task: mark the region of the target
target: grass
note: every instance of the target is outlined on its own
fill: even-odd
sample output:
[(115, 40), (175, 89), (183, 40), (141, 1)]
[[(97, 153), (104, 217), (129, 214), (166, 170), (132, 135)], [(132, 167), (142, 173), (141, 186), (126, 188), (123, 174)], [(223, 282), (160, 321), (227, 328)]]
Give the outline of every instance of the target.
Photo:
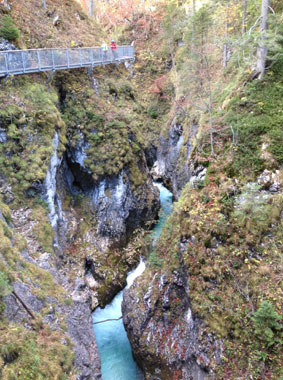
[[(266, 167), (277, 167), (283, 163), (283, 152), (282, 148), (283, 136), (282, 130), (283, 116), (282, 107), (283, 109), (283, 84), (282, 80), (283, 68), (283, 64), (281, 60), (268, 72), (264, 81), (254, 81), (248, 84), (241, 93), (234, 97), (229, 111), (225, 117), (225, 123), (233, 126), (238, 135), (238, 143), (236, 147), (234, 159), (230, 166), (231, 170), (235, 175), (239, 175), (243, 168), (248, 168), (258, 175)], [(266, 149), (270, 154), (266, 161), (262, 149), (263, 142), (267, 145)]]

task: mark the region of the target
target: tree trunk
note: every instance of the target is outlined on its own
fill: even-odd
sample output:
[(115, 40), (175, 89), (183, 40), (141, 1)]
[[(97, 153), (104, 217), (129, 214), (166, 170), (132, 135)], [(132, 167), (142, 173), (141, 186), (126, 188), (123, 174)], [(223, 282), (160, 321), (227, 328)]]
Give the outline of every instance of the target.
[(227, 41), (228, 39), (229, 18), (228, 11), (229, 13), (230, 1), (228, 0), (226, 4), (226, 8), (225, 23), (225, 38), (226, 42), (224, 43), (223, 50), (223, 54), (222, 65), (224, 69), (226, 68), (231, 55), (231, 51), (230, 46)]
[(93, 7), (94, 5), (93, 0), (89, 0), (89, 17), (92, 18), (93, 16)]
[(45, 10), (47, 8), (46, 4), (46, 0), (42, 0), (42, 5)]
[(246, 33), (246, 24), (247, 8), (247, 0), (243, 0), (243, 9), (242, 24), (242, 34)]
[(261, 38), (260, 36), (259, 46), (257, 50), (257, 56), (256, 73), (257, 73), (260, 80), (262, 79), (264, 74), (266, 63), (267, 52), (267, 48), (265, 45), (266, 37), (266, 33), (268, 26), (268, 12), (269, 4), (270, 0), (262, 0), (261, 13), (261, 19), (260, 30)]
[(21, 298), (15, 291), (14, 289), (12, 292), (12, 293), (21, 304), (28, 313), (32, 318), (33, 319), (35, 320), (36, 319), (33, 313), (29, 308), (24, 302)]
[(214, 153), (214, 145), (213, 128), (213, 120), (212, 111), (213, 113), (212, 106), (212, 98), (211, 89), (209, 86), (209, 126), (210, 136), (211, 154), (213, 157)]

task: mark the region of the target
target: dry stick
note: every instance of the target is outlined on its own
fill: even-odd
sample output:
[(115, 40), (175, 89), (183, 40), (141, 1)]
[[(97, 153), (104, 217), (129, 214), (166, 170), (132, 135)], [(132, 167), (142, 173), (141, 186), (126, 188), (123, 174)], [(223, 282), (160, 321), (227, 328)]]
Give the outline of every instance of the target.
[(106, 322), (111, 321), (117, 321), (123, 318), (121, 315), (121, 317), (114, 319), (116, 318), (103, 320), (101, 321), (95, 322), (92, 324), (97, 324)]
[(16, 298), (22, 305), (31, 317), (35, 320), (36, 320), (36, 319), (33, 313), (32, 312), (27, 306), (21, 298), (17, 295), (15, 291), (12, 291), (12, 293)]

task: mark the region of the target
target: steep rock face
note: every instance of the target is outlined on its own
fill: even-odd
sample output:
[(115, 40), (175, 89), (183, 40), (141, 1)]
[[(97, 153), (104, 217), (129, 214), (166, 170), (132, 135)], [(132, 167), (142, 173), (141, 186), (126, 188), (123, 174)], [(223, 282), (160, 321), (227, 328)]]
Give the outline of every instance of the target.
[(133, 349), (134, 357), (145, 372), (147, 380), (169, 380), (176, 379), (188, 380), (192, 379), (203, 380), (211, 373), (210, 366), (214, 363), (220, 363), (222, 345), (220, 340), (216, 340), (212, 334), (207, 333), (204, 325), (200, 318), (194, 314), (190, 304), (188, 278), (185, 267), (182, 262), (182, 244), (178, 254), (180, 265), (179, 270), (168, 270), (157, 273), (148, 270), (145, 276), (140, 278), (130, 289), (125, 291), (122, 307), (124, 324)]
[(87, 157), (87, 152), (88, 144), (83, 135), (81, 141), (75, 148), (69, 147), (65, 157), (64, 174), (69, 190), (72, 195), (76, 195), (87, 196), (96, 215), (97, 219), (97, 233), (108, 241), (107, 245), (125, 245), (128, 238), (135, 229), (146, 224), (145, 223), (156, 219), (159, 208), (159, 200), (158, 189), (153, 185), (144, 157), (139, 161), (138, 166), (139, 171), (145, 176), (145, 182), (137, 189), (133, 189), (130, 179), (130, 173), (127, 167), (122, 170), (118, 175), (107, 176), (103, 176), (98, 180), (94, 180), (91, 171), (85, 166), (84, 161)]
[[(78, 371), (77, 380), (97, 380), (101, 379), (100, 364), (100, 358), (98, 352), (92, 327), (92, 321), (89, 303), (82, 300), (74, 302), (72, 306), (68, 306), (57, 302), (54, 298), (50, 297), (44, 302), (36, 298), (30, 291), (29, 287), (19, 282), (13, 284), (16, 292), (33, 313), (40, 313), (44, 306), (50, 310), (45, 315), (42, 322), (48, 325), (53, 329), (60, 330), (60, 324), (61, 318), (65, 319), (67, 330), (66, 337), (72, 338), (73, 348), (75, 352), (74, 365)], [(25, 327), (29, 329), (29, 322), (31, 322), (31, 317), (18, 301), (12, 294), (4, 298), (5, 310), (4, 316), (12, 323), (24, 323)], [(79, 318), (80, 324), (76, 323)]]
[[(16, 264), (18, 268), (26, 267), (31, 268), (34, 278), (27, 274), (13, 283), (13, 293), (3, 298), (5, 309), (3, 316), (8, 320), (10, 324), (16, 323), (21, 325), (27, 330), (33, 330), (35, 323), (28, 312), (23, 306), (22, 301), (34, 316), (41, 319), (41, 329), (43, 333), (49, 328), (61, 334), (61, 344), (70, 348), (74, 353), (74, 366), (78, 372), (76, 380), (101, 380), (100, 359), (92, 326), (91, 307), (91, 293), (85, 281), (79, 277), (72, 282), (64, 270), (58, 268), (55, 256), (43, 250), (34, 237), (34, 229), (37, 222), (31, 218), (32, 211), (28, 209), (12, 211), (13, 229), (11, 233), (21, 234), (27, 240), (27, 246), (21, 252)], [(44, 285), (40, 286), (35, 282), (40, 278)], [(66, 341), (71, 338), (72, 346)], [(19, 298), (15, 297), (15, 293)]]
[(174, 196), (177, 200), (179, 198), (181, 191), (190, 178), (191, 174), (189, 163), (189, 159), (192, 151), (193, 145), (192, 141), (197, 132), (197, 123), (192, 123), (191, 130), (188, 136), (184, 138), (182, 125), (173, 120), (170, 127), (168, 137), (159, 136), (159, 146), (157, 150), (157, 159), (153, 167), (152, 172), (154, 178), (163, 180), (167, 186), (171, 188)]

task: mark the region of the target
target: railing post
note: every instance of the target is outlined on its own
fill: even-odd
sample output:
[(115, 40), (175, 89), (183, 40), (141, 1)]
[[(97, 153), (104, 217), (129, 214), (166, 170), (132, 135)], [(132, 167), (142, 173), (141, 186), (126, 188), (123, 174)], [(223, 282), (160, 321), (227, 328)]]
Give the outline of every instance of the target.
[(90, 48), (90, 51), (91, 63), (92, 68), (94, 65), (94, 59), (93, 50), (94, 49)]
[(25, 67), (25, 62), (24, 53), (22, 50), (21, 54), (22, 60), (23, 69), (23, 73), (25, 73), (26, 72)]
[(8, 57), (8, 53), (4, 53), (5, 61), (6, 68), (7, 74), (8, 76), (9, 72), (9, 66)]
[(52, 60), (52, 69), (55, 70), (55, 63), (54, 54), (54, 50), (53, 48), (51, 52)]
[(70, 68), (70, 62), (69, 55), (69, 51), (70, 50), (66, 49), (67, 63), (67, 67)]
[(38, 62), (39, 71), (41, 71), (41, 65), (40, 54), (39, 50), (37, 50), (37, 54)]
[(82, 57), (81, 48), (79, 48), (80, 60), (80, 65), (82, 68)]

